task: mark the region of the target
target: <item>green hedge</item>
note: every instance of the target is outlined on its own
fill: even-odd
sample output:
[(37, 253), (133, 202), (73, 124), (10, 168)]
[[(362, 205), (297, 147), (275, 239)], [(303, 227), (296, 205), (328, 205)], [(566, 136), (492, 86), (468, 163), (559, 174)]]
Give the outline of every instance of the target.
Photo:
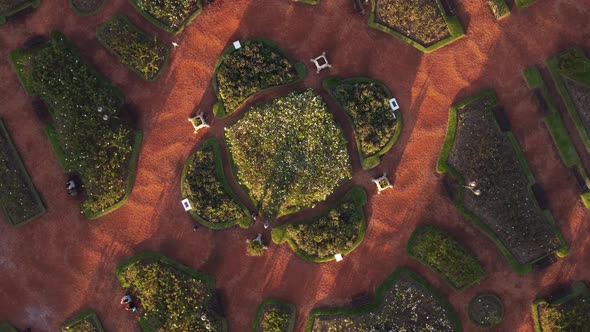
[[(184, 30), (185, 27), (202, 12), (203, 5), (201, 0), (191, 0), (196, 6), (193, 11), (186, 14), (187, 17), (184, 20), (179, 26), (171, 26), (157, 18), (155, 13), (150, 13), (147, 9), (142, 6), (142, 3), (151, 3), (156, 7), (165, 6), (167, 5), (173, 7), (169, 9), (173, 12), (169, 13), (165, 15), (178, 15), (178, 7), (184, 6), (183, 2), (191, 2), (184, 0), (129, 0), (135, 8), (139, 11), (142, 16), (153, 24), (165, 31), (176, 34)], [(164, 11), (160, 8), (157, 9)]]
[(60, 330), (63, 332), (73, 331), (77, 331), (76, 326), (81, 323), (86, 322), (93, 325), (95, 332), (104, 332), (102, 325), (95, 312), (89, 309), (84, 311), (72, 318), (62, 325)]
[(440, 0), (436, 0), (438, 6), (441, 14), (446, 22), (450, 35), (449, 37), (429, 46), (425, 46), (414, 40), (378, 22), (376, 15), (376, 5), (378, 0), (371, 0), (372, 5), (370, 15), (368, 21), (369, 26), (394, 36), (413, 46), (421, 51), (425, 53), (430, 53), (451, 43), (463, 37), (465, 33), (460, 21), (456, 16), (447, 16)]
[(289, 318), (288, 327), (280, 332), (293, 332), (294, 330), (296, 315), (296, 307), (292, 304), (282, 301), (274, 299), (266, 299), (258, 306), (253, 323), (252, 328), (252, 332), (274, 332), (272, 331), (265, 331), (261, 326), (264, 318), (264, 314), (267, 308), (273, 307), (277, 307), (285, 310), (283, 311), (289, 311)]
[(304, 3), (306, 4), (315, 5), (320, 3), (320, 0), (298, 0), (296, 1)]
[(87, 16), (96, 14), (103, 7), (107, 0), (94, 0), (96, 1), (100, 1), (100, 4), (95, 8), (91, 10), (84, 10), (76, 7), (75, 0), (69, 0), (70, 4), (70, 6), (74, 12), (76, 14), (80, 16)]
[(515, 0), (515, 4), (519, 7), (521, 8), (525, 8), (532, 5), (533, 4), (539, 0)]
[[(15, 6), (14, 5), (4, 12), (0, 12), (0, 25), (6, 23), (8, 18), (13, 15), (17, 13), (30, 7), (32, 8), (36, 8), (41, 4), (41, 0), (23, 0), (21, 3)], [(13, 2), (9, 0), (8, 0), (7, 2)]]
[(0, 332), (18, 332), (18, 330), (12, 326), (9, 322), (0, 322)]
[(505, 0), (488, 0), (488, 4), (495, 18), (498, 20), (502, 19), (510, 15), (510, 9), (507, 4)]
[[(561, 298), (554, 301), (549, 301), (543, 298), (538, 298), (533, 302), (532, 306), (532, 310), (534, 321), (535, 332), (551, 332), (549, 331), (543, 331), (539, 308), (540, 305), (546, 305), (556, 307), (561, 305), (565, 305), (569, 302), (578, 298), (579, 297), (586, 297), (586, 303), (590, 298), (590, 291), (586, 285), (582, 282), (574, 282), (571, 288), (571, 293)], [(563, 331), (583, 331), (578, 329), (577, 330), (575, 326), (563, 327)], [(588, 312), (581, 312), (586, 314), (586, 320), (581, 320), (578, 322), (584, 322), (585, 325), (588, 321)], [(577, 326), (577, 328), (582, 328), (581, 326)]]

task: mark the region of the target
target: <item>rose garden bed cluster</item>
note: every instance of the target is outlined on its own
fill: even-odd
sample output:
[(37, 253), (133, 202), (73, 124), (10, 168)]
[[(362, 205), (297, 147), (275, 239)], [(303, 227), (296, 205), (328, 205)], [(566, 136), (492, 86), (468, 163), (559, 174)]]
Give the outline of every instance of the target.
[(252, 329), (252, 332), (292, 332), (294, 329), (296, 309), (294, 305), (281, 301), (272, 299), (268, 299), (261, 303), (257, 310)]
[(202, 10), (202, 0), (130, 0), (131, 2), (144, 17), (157, 26), (166, 31), (173, 33), (180, 33), (190, 22), (190, 21), (200, 14)]
[(238, 223), (246, 227), (251, 220), (245, 208), (233, 193), (226, 180), (223, 171), (220, 153), (219, 144), (213, 139), (209, 139), (202, 147), (189, 157), (183, 171), (181, 186), (182, 196), (188, 198), (193, 208), (190, 213), (195, 219), (205, 226), (216, 229), (220, 229), (230, 227)]
[(72, 318), (61, 327), (61, 332), (104, 332), (100, 321), (96, 315), (92, 310), (87, 310)]
[(305, 66), (300, 63), (296, 64), (287, 54), (271, 41), (263, 39), (258, 39), (241, 42), (241, 48), (236, 50), (232, 44), (223, 52), (216, 66), (213, 76), (213, 86), (219, 102), (214, 106), (214, 112), (217, 117), (224, 117), (234, 112), (250, 97), (262, 90), (282, 85), (290, 84), (303, 79), (306, 74)]
[(334, 260), (336, 254), (347, 254), (356, 248), (362, 241), (367, 228), (363, 208), (367, 201), (365, 190), (360, 187), (355, 187), (349, 192), (332, 208), (326, 214), (302, 221), (276, 227), (272, 231), (272, 241), (278, 244), (287, 241), (292, 248), (301, 258), (316, 262), (323, 262)]
[(21, 160), (19, 155), (3, 122), (0, 119), (0, 206), (10, 224), (14, 226), (22, 225), (39, 217), (45, 213), (45, 207), (29, 177), (28, 173)]
[(459, 290), (467, 288), (479, 282), (484, 277), (485, 272), (482, 266), (476, 258), (445, 232), (431, 225), (424, 225), (418, 227), (411, 236), (406, 247), (406, 253), (410, 256), (425, 264), (444, 277), (454, 289)]
[(8, 18), (13, 15), (28, 8), (35, 8), (39, 6), (42, 0), (0, 0), (0, 25), (5, 23)]
[(65, 171), (77, 173), (81, 176), (87, 196), (81, 207), (88, 218), (96, 218), (121, 206), (130, 193), (134, 182), (135, 166), (142, 134), (118, 118), (124, 101), (122, 94), (110, 83), (88, 66), (68, 39), (61, 32), (53, 32), (49, 41), (28, 49), (19, 49), (11, 52), (11, 60), (22, 84), (28, 94), (40, 97), (45, 102), (53, 122), (46, 127), (50, 141)]
[(135, 26), (124, 14), (117, 14), (97, 30), (97, 38), (109, 51), (115, 55), (134, 72), (143, 78), (149, 81), (155, 80), (165, 65), (169, 55), (169, 48), (154, 37), (149, 35)]
[(329, 332), (334, 331), (345, 332), (368, 331), (423, 331), (452, 332), (461, 330), (460, 320), (449, 303), (442, 297), (440, 293), (418, 274), (406, 268), (399, 268), (377, 289), (373, 303), (355, 308), (339, 308), (315, 309), (311, 312), (306, 325), (306, 332)]
[(143, 313), (140, 318), (140, 324), (144, 332), (153, 331), (227, 331), (227, 325), (226, 320), (213, 310), (213, 295), (215, 282), (213, 278), (184, 266), (156, 253), (143, 253), (129, 259), (118, 266), (116, 272), (121, 285), (126, 288), (130, 288), (132, 292), (139, 300)]
[(377, 166), (380, 162), (380, 157), (390, 150), (398, 138), (402, 127), (400, 111), (393, 112), (389, 104), (392, 95), (385, 85), (378, 81), (365, 78), (357, 78), (341, 80), (336, 77), (332, 77), (325, 80), (323, 84), (325, 89), (334, 97), (350, 118), (353, 126), (363, 168), (368, 169)]
[(570, 293), (553, 300), (549, 300), (542, 298), (535, 300), (533, 304), (533, 317), (535, 321), (535, 328), (536, 332), (580, 331), (586, 331), (590, 320), (590, 291), (586, 285), (582, 282), (577, 282), (572, 285)]
[(493, 90), (486, 90), (452, 106), (449, 115), (449, 126), (446, 138), (437, 167), (439, 172), (448, 172), (456, 179), (460, 186), (459, 191), (458, 207), (493, 239), (519, 273), (527, 273), (531, 268), (533, 263), (557, 251), (561, 255), (566, 255), (567, 249), (549, 211), (545, 211), (540, 208), (532, 192), (531, 187), (535, 181), (529, 169), (523, 154), (513, 134), (501, 131), (494, 117), (494, 110), (497, 106), (497, 98)]
[(237, 170), (237, 179), (249, 195), (262, 216), (269, 219), (293, 213), (305, 208), (312, 207), (317, 203), (326, 199), (338, 185), (351, 177), (351, 167), (348, 155), (347, 144), (342, 131), (320, 96), (311, 89), (292, 93), (254, 106), (237, 122), (226, 128), (225, 135), (229, 151)]

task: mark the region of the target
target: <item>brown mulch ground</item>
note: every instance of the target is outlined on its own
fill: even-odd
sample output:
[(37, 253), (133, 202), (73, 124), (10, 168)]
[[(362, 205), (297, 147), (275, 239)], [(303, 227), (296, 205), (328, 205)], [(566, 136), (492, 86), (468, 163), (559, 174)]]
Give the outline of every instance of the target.
[[(396, 38), (368, 27), (352, 6), (336, 1), (323, 1), (316, 7), (284, 0), (217, 0), (179, 36), (168, 35), (143, 19), (127, 1), (109, 1), (98, 14), (88, 17), (77, 17), (64, 1), (44, 1), (36, 11), (0, 27), (0, 86), (3, 93), (0, 112), (49, 211), (44, 217), (20, 229), (13, 229), (5, 222), (0, 222), (0, 321), (9, 319), (19, 328), (30, 326), (36, 331), (55, 331), (69, 317), (87, 306), (96, 310), (107, 331), (139, 331), (137, 317), (121, 309), (118, 302), (123, 292), (113, 273), (116, 263), (142, 250), (156, 250), (180, 262), (215, 276), (222, 293), (230, 331), (248, 331), (258, 303), (271, 296), (297, 305), (297, 331), (302, 331), (308, 312), (315, 306), (342, 306), (360, 293), (371, 293), (397, 266), (406, 265), (418, 271), (446, 295), (459, 313), (466, 330), (474, 330), (466, 315), (466, 304), (477, 292), (492, 291), (503, 299), (507, 315), (497, 331), (532, 331), (531, 301), (551, 285), (582, 279), (590, 280), (590, 271), (584, 263), (590, 260), (590, 220), (579, 199), (574, 176), (562, 164), (538, 112), (533, 94), (527, 87), (521, 75), (525, 66), (543, 63), (546, 58), (570, 46), (583, 45), (590, 37), (590, 0), (541, 0), (530, 8), (517, 11), (498, 24), (483, 1), (458, 1), (457, 14), (467, 28), (467, 37), (427, 56)], [(405, 125), (399, 140), (376, 169), (358, 173), (351, 181), (370, 190), (369, 227), (363, 243), (341, 263), (314, 264), (300, 260), (287, 246), (272, 246), (264, 257), (254, 258), (245, 256), (245, 239), (263, 231), (261, 224), (250, 230), (192, 231), (191, 218), (181, 208), (179, 184), (182, 167), (190, 153), (205, 136), (222, 136), (224, 126), (235, 120), (240, 112), (220, 121), (209, 116), (214, 100), (210, 79), (217, 58), (225, 46), (237, 38), (262, 37), (274, 39), (292, 55), (310, 66), (309, 59), (325, 50), (333, 66), (328, 73), (346, 77), (363, 75), (384, 81), (401, 104)], [(78, 203), (67, 197), (61, 168), (26, 95), (7, 60), (9, 52), (37, 34), (45, 34), (59, 28), (81, 48), (84, 56), (123, 91), (138, 113), (144, 137), (135, 186), (129, 201), (120, 209), (96, 221), (87, 222), (80, 213)], [(461, 216), (445, 195), (441, 178), (433, 171), (445, 135), (449, 105), (488, 86), (495, 88), (539, 183), (545, 188), (552, 211), (571, 247), (570, 255), (545, 270), (519, 278), (496, 247), (468, 220)], [(481, 285), (457, 293), (429, 269), (409, 259), (402, 251), (416, 223), (440, 224), (477, 254), (490, 275)], [(155, 84), (142, 81), (99, 44), (95, 37), (95, 29), (121, 10), (135, 23), (166, 42), (177, 41), (182, 46), (173, 52), (171, 61)], [(207, 112), (213, 128), (195, 136), (186, 117), (200, 110)], [(395, 188), (376, 196), (370, 178), (386, 171), (395, 179)], [(321, 80), (329, 74), (310, 72), (307, 80), (301, 85), (321, 89)], [(359, 171), (358, 153), (352, 153), (355, 171)], [(337, 113), (336, 103), (327, 99), (328, 106)], [(567, 126), (574, 134), (572, 121), (566, 120)]]

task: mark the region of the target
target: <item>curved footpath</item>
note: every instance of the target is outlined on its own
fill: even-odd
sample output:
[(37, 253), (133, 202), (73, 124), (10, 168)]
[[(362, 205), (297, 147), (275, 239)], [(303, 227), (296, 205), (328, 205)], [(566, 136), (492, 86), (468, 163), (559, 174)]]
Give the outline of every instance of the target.
[[(576, 280), (590, 280), (590, 271), (583, 262), (590, 261), (590, 221), (576, 191), (576, 180), (561, 162), (521, 73), (527, 65), (544, 63), (545, 59), (569, 46), (580, 45), (590, 54), (590, 46), (581, 43), (590, 40), (590, 0), (542, 0), (498, 23), (493, 18), (485, 2), (458, 0), (457, 10), (468, 36), (427, 56), (398, 39), (370, 28), (351, 6), (326, 0), (316, 7), (283, 0), (216, 1), (181, 34), (173, 37), (145, 21), (127, 1), (109, 1), (95, 16), (76, 17), (66, 1), (45, 1), (33, 14), (0, 27), (0, 81), (3, 94), (0, 112), (49, 211), (44, 217), (19, 229), (12, 229), (7, 222), (0, 222), (0, 321), (8, 319), (21, 328), (30, 326), (36, 331), (54, 331), (72, 315), (88, 307), (95, 309), (107, 331), (138, 331), (137, 317), (120, 309), (118, 302), (122, 292), (113, 272), (117, 263), (142, 250), (158, 251), (179, 262), (215, 276), (221, 290), (231, 331), (248, 331), (259, 302), (272, 296), (297, 305), (297, 331), (302, 330), (309, 311), (316, 306), (342, 306), (361, 294), (371, 293), (397, 266), (406, 265), (418, 271), (447, 296), (462, 318), (465, 331), (476, 329), (467, 319), (466, 305), (477, 292), (492, 291), (503, 298), (506, 309), (505, 320), (498, 330), (531, 331), (533, 325), (530, 306), (535, 297), (551, 286)], [(401, 138), (376, 169), (356, 174), (352, 183), (364, 186), (371, 196), (367, 209), (369, 224), (364, 242), (340, 263), (314, 264), (300, 260), (286, 245), (272, 247), (264, 257), (252, 258), (245, 256), (245, 239), (255, 235), (262, 228), (192, 232), (191, 217), (181, 209), (179, 184), (183, 163), (199, 142), (210, 134), (221, 138), (223, 127), (236, 119), (212, 120), (213, 128), (195, 136), (186, 117), (201, 109), (209, 114), (214, 101), (211, 77), (216, 60), (225, 46), (237, 38), (264, 37), (275, 40), (295, 58), (310, 66), (309, 59), (325, 50), (333, 66), (329, 73), (343, 77), (366, 76), (383, 81), (398, 99), (405, 120)], [(8, 61), (8, 53), (35, 34), (44, 34), (59, 28), (80, 47), (85, 58), (123, 90), (127, 98), (139, 111), (144, 137), (134, 190), (128, 202), (120, 209), (94, 222), (85, 221), (77, 204), (63, 190), (63, 173), (27, 97)], [(571, 247), (569, 256), (544, 271), (518, 277), (496, 247), (468, 220), (459, 214), (447, 198), (434, 167), (446, 132), (449, 105), (488, 86), (495, 89), (539, 183), (546, 189), (552, 211)], [(403, 251), (409, 236), (417, 224), (426, 222), (441, 225), (466, 246), (473, 249), (489, 274), (480, 285), (457, 293), (429, 269), (409, 259)], [(173, 52), (171, 61), (155, 84), (142, 81), (99, 44), (95, 37), (96, 28), (121, 10), (134, 22), (167, 42), (176, 41), (182, 46)], [(376, 196), (370, 178), (385, 170), (395, 178), (395, 189)], [(295, 86), (321, 89), (321, 80), (329, 74), (310, 71), (306, 81)], [(344, 116), (329, 99), (328, 103), (339, 119)], [(356, 171), (360, 169), (356, 152), (352, 154)], [(290, 89), (267, 92), (269, 97)]]

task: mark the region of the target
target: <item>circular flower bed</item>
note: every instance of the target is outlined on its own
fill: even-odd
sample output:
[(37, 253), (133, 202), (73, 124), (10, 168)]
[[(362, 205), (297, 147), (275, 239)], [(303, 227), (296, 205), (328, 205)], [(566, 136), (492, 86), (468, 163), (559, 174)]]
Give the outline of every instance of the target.
[(500, 298), (496, 295), (483, 293), (478, 295), (469, 302), (468, 309), (468, 314), (471, 321), (475, 324), (481, 327), (486, 327), (488, 328), (496, 326), (502, 322), (504, 313), (504, 307)]

